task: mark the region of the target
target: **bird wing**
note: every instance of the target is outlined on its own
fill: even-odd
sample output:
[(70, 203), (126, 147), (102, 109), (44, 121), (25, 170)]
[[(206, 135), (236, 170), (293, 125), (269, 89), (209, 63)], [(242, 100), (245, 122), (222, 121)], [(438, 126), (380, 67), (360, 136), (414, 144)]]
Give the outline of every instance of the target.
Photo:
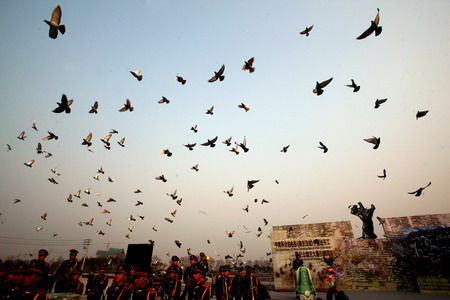
[(60, 7), (59, 5), (55, 7), (52, 13), (51, 22), (55, 24), (60, 24), (61, 16), (62, 16), (62, 12)]
[(357, 40), (360, 40), (365, 38), (371, 34), (372, 34), (372, 33), (374, 30), (374, 25), (373, 27), (371, 22), (371, 26), (358, 37), (357, 36)]
[(212, 143), (211, 144), (216, 142), (218, 138), (218, 136), (217, 136), (208, 142)]
[(225, 67), (223, 64), (222, 66), (217, 73), (217, 75), (215, 76), (220, 76), (224, 73)]
[(431, 185), (431, 182), (429, 182), (428, 185), (427, 185), (424, 187), (422, 188), (424, 189)]
[(92, 133), (89, 133), (87, 137), (86, 138), (86, 142), (90, 142), (92, 138)]
[(379, 9), (377, 9), (378, 11), (376, 16), (373, 22), (378, 26), (380, 18), (379, 11)]
[(332, 80), (334, 78), (330, 78), (330, 79), (324, 81), (319, 84), (319, 87), (322, 88), (326, 87)]

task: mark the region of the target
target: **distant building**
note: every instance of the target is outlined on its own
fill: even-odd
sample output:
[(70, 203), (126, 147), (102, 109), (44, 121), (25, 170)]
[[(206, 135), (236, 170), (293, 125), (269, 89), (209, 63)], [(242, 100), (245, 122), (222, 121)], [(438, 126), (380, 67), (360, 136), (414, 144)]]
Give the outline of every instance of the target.
[(110, 248), (107, 250), (97, 250), (96, 255), (98, 257), (103, 257), (118, 256), (124, 258), (125, 258), (125, 250), (121, 248)]

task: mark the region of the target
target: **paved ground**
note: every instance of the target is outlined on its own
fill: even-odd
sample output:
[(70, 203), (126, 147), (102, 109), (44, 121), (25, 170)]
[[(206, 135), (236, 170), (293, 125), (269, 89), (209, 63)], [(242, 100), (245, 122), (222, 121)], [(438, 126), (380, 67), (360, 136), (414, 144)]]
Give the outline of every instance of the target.
[[(443, 299), (450, 300), (450, 295), (428, 294), (415, 293), (405, 292), (385, 292), (363, 291), (349, 291), (345, 294), (347, 294), (351, 300), (390, 300), (445, 300)], [(295, 296), (294, 293), (288, 292), (282, 292), (268, 291), (272, 299), (291, 299), (295, 300)], [(319, 292), (317, 296), (320, 297), (324, 300), (326, 300), (326, 294)]]

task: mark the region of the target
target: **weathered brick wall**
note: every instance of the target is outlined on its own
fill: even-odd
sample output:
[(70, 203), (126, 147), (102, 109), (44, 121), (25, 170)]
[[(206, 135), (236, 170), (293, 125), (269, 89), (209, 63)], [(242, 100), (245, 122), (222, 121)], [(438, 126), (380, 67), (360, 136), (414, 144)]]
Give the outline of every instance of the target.
[[(436, 215), (429, 215), (393, 218), (385, 218), (383, 225), (387, 238), (371, 240), (354, 240), (350, 221), (299, 225), (274, 226), (272, 236), (272, 252), (275, 277), (274, 281), (276, 290), (294, 290), (292, 263), (296, 252), (312, 255), (308, 257), (303, 257), (306, 266), (310, 268), (313, 281), (317, 290), (323, 290), (327, 288), (318, 276), (325, 264), (319, 254), (321, 249), (339, 256), (335, 261), (333, 266), (337, 275), (337, 284), (347, 290), (363, 290), (418, 291), (415, 275), (402, 233), (404, 228), (446, 224), (450, 224), (450, 214), (440, 214)], [(312, 246), (304, 246), (303, 240), (313, 240)], [(321, 245), (322, 239), (328, 240), (328, 245)]]
[(383, 228), (385, 232), (386, 237), (390, 237), (402, 235), (402, 231), (404, 228), (415, 227), (428, 226), (435, 225), (450, 224), (450, 214), (440, 214), (426, 215), (412, 216), (398, 217), (384, 218)]

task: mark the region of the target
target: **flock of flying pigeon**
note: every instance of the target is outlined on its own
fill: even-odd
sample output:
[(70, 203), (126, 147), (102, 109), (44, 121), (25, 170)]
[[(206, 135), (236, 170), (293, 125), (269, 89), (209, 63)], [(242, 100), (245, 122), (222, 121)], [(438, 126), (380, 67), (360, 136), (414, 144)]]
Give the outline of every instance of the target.
[[(50, 21), (44, 20), (49, 26), (49, 38), (57, 39), (58, 33), (65, 34), (66, 28), (61, 23), (62, 8), (58, 5), (53, 11)], [(236, 155), (249, 152), (245, 135), (243, 141), (232, 144), (232, 137), (225, 139), (220, 143), (232, 148), (228, 150)], [(63, 114), (71, 114), (72, 106), (76, 106), (73, 100), (69, 100), (64, 93), (52, 113)], [(377, 14), (370, 27), (357, 37), (358, 40), (365, 39), (374, 33), (376, 37), (382, 33), (382, 27), (378, 25), (380, 21), (379, 8)], [(110, 150), (113, 136), (118, 134), (118, 130), (112, 129), (107, 135), (99, 140), (106, 150)], [(333, 77), (321, 82), (317, 81), (313, 93), (319, 96), (325, 92), (325, 88), (332, 82)], [(222, 65), (207, 82), (212, 83), (225, 80), (225, 65)], [(80, 139), (80, 144), (86, 147), (87, 151), (93, 152), (91, 146), (95, 141), (91, 132), (87, 136)], [(255, 58), (253, 57), (244, 62), (242, 70), (252, 73), (256, 70), (254, 66)], [(373, 136), (362, 140), (373, 145), (373, 149), (379, 149), (382, 138)], [(126, 99), (122, 107), (117, 110), (120, 112), (133, 112), (134, 108), (130, 100)], [(219, 140), (217, 135), (198, 145), (213, 148)], [(179, 197), (176, 190), (166, 194), (181, 207), (183, 199)], [(82, 195), (82, 188), (74, 193), (68, 193), (67, 202), (72, 203), (75, 197), (80, 199)], [(54, 156), (45, 150), (42, 144), (38, 143), (36, 150), (38, 154), (42, 154), (47, 158)], [(51, 131), (47, 131), (48, 135), (44, 136), (43, 141), (58, 140), (58, 136)], [(53, 184), (58, 184), (57, 178), (62, 174), (53, 167), (52, 172), (56, 177), (47, 178)], [(355, 93), (360, 90), (360, 86), (356, 84), (355, 80), (351, 78), (351, 83), (347, 85)], [(98, 182), (105, 172), (101, 166), (92, 178)], [(247, 191), (253, 188), (260, 180), (250, 178), (247, 182)], [(99, 114), (99, 103), (95, 101), (88, 113), (93, 114)], [(130, 71), (132, 76), (139, 81), (144, 80), (140, 70)], [(94, 226), (94, 217), (86, 221), (79, 221), (78, 226)], [(171, 217), (163, 218), (169, 223), (173, 223), (178, 209), (170, 212)], [(408, 194), (420, 196), (425, 188), (431, 185), (431, 183)], [(313, 34), (313, 25), (299, 33), (306, 36)], [(330, 149), (320, 140), (318, 148), (322, 150), (325, 155)], [(375, 101), (375, 110), (387, 101), (386, 97)], [(175, 79), (182, 85), (186, 85), (187, 81), (178, 73)], [(230, 189), (222, 191), (229, 197), (234, 197), (234, 185)], [(173, 153), (168, 149), (162, 149), (161, 154), (171, 158)], [(102, 207), (101, 214), (110, 214), (108, 210), (104, 208), (102, 202), (97, 202), (97, 207)], [(197, 143), (183, 144), (189, 151), (193, 151)], [(417, 111), (416, 119), (424, 117), (429, 111)], [(33, 159), (23, 163), (27, 167), (31, 168), (37, 160)], [(157, 103), (161, 104), (169, 104), (170, 100), (163, 96)], [(25, 140), (27, 136), (24, 130), (17, 137), (21, 142)], [(225, 230), (226, 237), (233, 238), (235, 230)], [(155, 177), (157, 181), (167, 182), (166, 177), (162, 174)], [(249, 113), (250, 108), (241, 102), (238, 107)], [(118, 146), (125, 147), (125, 136), (117, 141)], [(130, 226), (124, 236), (129, 239), (134, 226)], [(214, 105), (204, 112), (209, 115), (214, 115)], [(256, 236), (260, 237), (263, 232), (262, 227), (258, 225)], [(242, 241), (238, 245), (241, 253), (245, 253), (245, 248)], [(286, 145), (281, 148), (280, 152), (286, 153), (291, 145)], [(191, 168), (194, 172), (199, 172), (199, 164), (195, 164)], [(95, 233), (102, 236), (108, 233), (103, 230), (99, 230)], [(182, 244), (181, 240), (175, 240), (176, 247), (181, 248)], [(38, 132), (37, 124), (34, 120), (31, 128)], [(137, 218), (131, 215), (127, 219), (132, 222), (136, 222)], [(197, 124), (190, 128), (195, 134), (198, 130)], [(386, 179), (386, 172), (384, 168), (383, 175), (376, 175), (382, 179)], [(241, 209), (247, 213), (249, 213), (249, 204)], [(134, 206), (140, 206), (145, 204), (141, 201), (137, 201)], [(112, 226), (112, 219), (108, 219), (105, 225)], [(48, 216), (45, 212), (41, 217), (45, 222)], [(267, 226), (269, 222), (263, 217), (263, 226)], [(107, 203), (116, 202), (114, 198), (108, 198)], [(90, 195), (90, 188), (84, 190), (84, 194)], [(108, 175), (108, 182), (113, 183), (114, 179)], [(134, 194), (141, 194), (142, 190), (136, 189)], [(269, 203), (269, 200), (262, 199), (261, 204)], [(83, 202), (82, 207), (89, 207), (89, 203)], [(11, 151), (12, 147), (7, 143), (7, 151)], [(40, 231), (45, 227), (39, 226), (35, 231)], [(137, 215), (140, 220), (144, 220), (145, 216)], [(21, 199), (14, 199), (14, 203), (20, 203)], [(151, 230), (159, 231), (155, 224)], [(247, 233), (252, 232), (245, 227)], [(260, 200), (255, 199), (255, 204)], [(54, 232), (53, 236), (58, 235)], [(274, 181), (279, 184), (278, 180)], [(149, 240), (152, 244), (154, 241)]]

